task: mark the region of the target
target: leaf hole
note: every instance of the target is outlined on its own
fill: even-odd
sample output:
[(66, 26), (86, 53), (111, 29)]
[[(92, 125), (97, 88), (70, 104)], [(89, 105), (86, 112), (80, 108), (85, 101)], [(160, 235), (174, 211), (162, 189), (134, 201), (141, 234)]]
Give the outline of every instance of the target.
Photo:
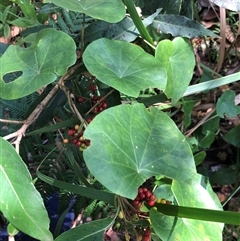
[(14, 81), (18, 78), (23, 75), (23, 72), (21, 71), (16, 71), (14, 72), (8, 73), (3, 76), (3, 80), (6, 84), (7, 83)]

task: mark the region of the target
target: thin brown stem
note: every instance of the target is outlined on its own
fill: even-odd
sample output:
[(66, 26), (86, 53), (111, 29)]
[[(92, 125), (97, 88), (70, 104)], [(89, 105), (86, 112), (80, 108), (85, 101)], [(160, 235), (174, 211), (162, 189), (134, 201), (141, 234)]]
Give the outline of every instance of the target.
[(11, 143), (15, 144), (15, 148), (17, 153), (19, 153), (19, 148), (22, 137), (24, 136), (26, 131), (32, 123), (34, 123), (38, 118), (49, 102), (52, 98), (57, 92), (64, 81), (69, 78), (74, 71), (79, 67), (79, 64), (78, 64), (69, 69), (69, 71), (63, 76), (62, 76), (58, 82), (54, 87), (43, 100), (34, 110), (24, 122), (24, 123), (20, 129), (19, 130), (4, 137), (3, 138), (4, 140), (8, 140), (12, 139), (16, 137), (16, 139)]
[(15, 120), (1, 119), (0, 117), (0, 122), (11, 124), (23, 124), (25, 121), (24, 120), (20, 121)]

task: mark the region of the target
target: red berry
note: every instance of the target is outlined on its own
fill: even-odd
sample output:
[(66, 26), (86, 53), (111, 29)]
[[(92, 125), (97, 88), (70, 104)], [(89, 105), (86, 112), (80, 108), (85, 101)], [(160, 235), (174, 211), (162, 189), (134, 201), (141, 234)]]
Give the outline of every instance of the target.
[(83, 97), (79, 97), (78, 100), (79, 103), (83, 103), (84, 102), (84, 98)]
[(144, 200), (146, 196), (144, 193), (141, 193), (138, 195), (140, 200)]
[(90, 123), (92, 120), (92, 118), (88, 118), (90, 119), (87, 119), (87, 123)]
[(147, 192), (149, 190), (147, 188), (143, 188), (143, 192)]
[(85, 144), (86, 146), (90, 146), (90, 140), (85, 140)]
[(150, 201), (152, 200), (148, 201), (148, 205), (152, 207), (153, 205), (154, 207), (155, 201)]
[(148, 190), (149, 191), (145, 192), (146, 197), (149, 198), (151, 195), (152, 197), (152, 192)]
[(101, 108), (100, 106), (98, 109), (98, 112), (102, 112), (103, 110), (102, 106)]
[(95, 114), (98, 114), (99, 113), (99, 109), (100, 108), (96, 107), (91, 111)]
[(155, 201), (156, 197), (153, 195), (152, 194), (149, 198), (150, 201)]
[(144, 235), (145, 236), (150, 236), (151, 234), (151, 229), (149, 227), (145, 230)]
[(92, 101), (97, 101), (98, 99), (98, 97), (97, 96), (93, 96), (92, 99)]
[(79, 141), (77, 139), (73, 139), (72, 142), (74, 144), (75, 144)]
[(76, 144), (77, 147), (80, 147), (82, 144), (82, 142), (78, 141)]
[(71, 136), (72, 136), (77, 132), (75, 130), (71, 129), (68, 130), (68, 135)]
[(139, 205), (139, 201), (135, 200), (133, 202), (133, 206), (136, 207), (140, 206)]
[(143, 241), (150, 241), (150, 236), (144, 236), (142, 240)]
[(138, 188), (138, 193), (142, 193), (143, 192), (143, 188)]
[(138, 195), (134, 200), (139, 201), (140, 201), (140, 199)]
[(95, 85), (89, 85), (89, 90), (94, 91), (97, 89)]
[(104, 109), (108, 108), (107, 107), (107, 103), (106, 102), (102, 102), (101, 107)]

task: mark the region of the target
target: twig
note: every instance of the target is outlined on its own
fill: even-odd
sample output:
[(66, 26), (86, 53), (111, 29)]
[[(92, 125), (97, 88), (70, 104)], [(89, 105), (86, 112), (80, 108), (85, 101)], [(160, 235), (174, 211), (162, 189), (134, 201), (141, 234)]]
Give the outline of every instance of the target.
[(213, 112), (214, 114), (215, 108), (214, 108), (209, 112), (198, 122), (196, 126), (193, 127), (193, 128), (186, 132), (187, 133), (186, 137), (188, 137), (200, 126), (204, 123), (205, 123), (205, 122), (212, 114)]
[(15, 120), (1, 119), (0, 117), (0, 122), (12, 124), (23, 124), (25, 121), (24, 120), (20, 121)]
[(91, 113), (94, 108), (100, 104), (98, 103), (101, 103), (105, 98), (106, 100), (106, 97), (110, 95), (110, 94), (114, 92), (115, 89), (111, 89), (108, 93), (95, 103), (92, 107), (85, 115), (86, 116), (90, 113)]
[(63, 76), (62, 76), (58, 82), (54, 87), (43, 100), (34, 110), (30, 115), (24, 122), (24, 123), (20, 129), (19, 130), (4, 137), (3, 138), (4, 140), (8, 140), (13, 138), (16, 137), (16, 140), (12, 143), (16, 145), (15, 146), (16, 152), (19, 153), (19, 148), (22, 137), (24, 136), (26, 131), (32, 123), (36, 121), (48, 103), (51, 99), (56, 93), (61, 85), (65, 80), (69, 78), (69, 77), (79, 66), (79, 64), (76, 64), (76, 65), (69, 69), (69, 71)]

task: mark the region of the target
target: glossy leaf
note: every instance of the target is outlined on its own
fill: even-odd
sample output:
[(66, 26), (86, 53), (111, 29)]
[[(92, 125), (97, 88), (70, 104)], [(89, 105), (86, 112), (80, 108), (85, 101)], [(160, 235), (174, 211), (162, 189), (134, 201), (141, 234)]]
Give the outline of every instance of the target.
[(200, 24), (199, 23), (184, 16), (179, 15), (167, 14), (161, 14), (154, 20), (152, 26), (156, 28), (158, 32), (159, 31), (160, 31), (164, 33), (168, 33), (173, 34), (171, 35), (175, 37), (179, 36), (188, 38), (192, 38), (200, 36), (208, 36), (219, 37), (211, 31), (205, 28)]
[(135, 45), (121, 41), (115, 41), (103, 38), (93, 42), (86, 49), (83, 55), (83, 59), (86, 66), (90, 73), (98, 78), (102, 82), (111, 86), (126, 95), (136, 97), (138, 96), (140, 91), (149, 87), (155, 87), (164, 90), (166, 85), (166, 72), (160, 65), (156, 58), (147, 53), (141, 48)]
[(44, 206), (43, 201), (39, 193), (35, 188), (32, 182), (31, 176), (26, 166), (20, 157), (16, 152), (14, 148), (8, 142), (4, 140), (0, 137), (0, 147), (1, 151), (0, 160), (0, 178), (1, 182), (0, 197), (0, 210), (11, 224), (19, 230), (39, 240), (49, 241), (53, 241), (52, 235), (49, 230), (49, 223), (50, 223), (47, 212)]
[(50, 2), (55, 4), (63, 8), (77, 12), (80, 12), (90, 16), (94, 18), (106, 21), (106, 22), (115, 23), (120, 21), (124, 18), (125, 14), (125, 8), (122, 2), (123, 1), (115, 0), (67, 0), (69, 1), (61, 0), (44, 0), (45, 3)]
[(85, 138), (90, 139), (92, 144), (84, 151), (84, 158), (89, 169), (93, 176), (111, 191), (122, 196), (133, 199), (136, 195), (139, 186), (150, 177), (161, 174), (177, 180), (185, 181), (191, 178), (195, 173), (195, 166), (193, 157), (189, 146), (184, 137), (170, 118), (163, 112), (154, 108), (147, 109), (141, 104), (136, 104), (132, 106), (125, 105), (114, 107), (106, 110), (95, 117), (84, 133)]
[(217, 102), (216, 109), (218, 116), (221, 116), (219, 117), (224, 118), (224, 116), (231, 118), (232, 117), (236, 117), (239, 113), (240, 115), (240, 106), (236, 106), (235, 103), (235, 92), (232, 90), (227, 90), (229, 91), (225, 91), (218, 100)]
[(106, 229), (108, 229), (113, 220), (113, 219), (109, 217), (107, 218), (98, 220), (83, 224), (77, 227), (65, 232), (56, 238), (55, 241), (65, 241), (69, 240), (80, 241), (92, 241), (97, 240), (95, 241), (102, 240), (103, 240), (103, 234)]
[[(31, 42), (31, 47), (23, 48), (17, 45), (10, 45), (0, 58), (0, 97), (4, 99), (15, 99), (23, 97), (56, 80), (59, 76), (64, 75), (67, 71), (68, 67), (75, 63), (76, 57), (75, 51), (76, 47), (73, 39), (66, 34), (49, 28), (50, 29), (44, 29), (37, 33), (29, 36), (26, 40)], [(19, 72), (21, 76), (10, 82), (5, 82), (9, 74)]]
[[(223, 224), (219, 223), (209, 222), (190, 219), (182, 218), (177, 218), (166, 216), (161, 213), (151, 211), (150, 217), (154, 229), (161, 239), (165, 241), (166, 240), (172, 241), (179, 240), (194, 240), (198, 241), (203, 240), (216, 241), (221, 240), (222, 234)], [(198, 181), (194, 181), (188, 184), (178, 181), (174, 180), (172, 186), (172, 190), (176, 200), (177, 204), (181, 206), (203, 208), (209, 209), (222, 210), (219, 206), (221, 206), (219, 201), (215, 202), (207, 190), (199, 183), (202, 181), (199, 175)], [(205, 214), (207, 219), (207, 211)]]
[(224, 140), (233, 145), (240, 148), (240, 125), (237, 126), (233, 128), (223, 137), (224, 139)]
[(212, 2), (220, 7), (228, 9), (233, 11), (240, 12), (240, 1), (238, 0), (211, 0), (211, 2)]
[(182, 38), (178, 37), (172, 41), (168, 40), (164, 40), (159, 43), (156, 49), (156, 54), (155, 52), (156, 57), (159, 61), (161, 67), (165, 68), (167, 71), (167, 75), (168, 79), (166, 88), (165, 93), (167, 97), (172, 99), (172, 103), (176, 103), (183, 95), (187, 88), (192, 78), (193, 72), (195, 65), (195, 58), (193, 53), (192, 48), (188, 42)]

